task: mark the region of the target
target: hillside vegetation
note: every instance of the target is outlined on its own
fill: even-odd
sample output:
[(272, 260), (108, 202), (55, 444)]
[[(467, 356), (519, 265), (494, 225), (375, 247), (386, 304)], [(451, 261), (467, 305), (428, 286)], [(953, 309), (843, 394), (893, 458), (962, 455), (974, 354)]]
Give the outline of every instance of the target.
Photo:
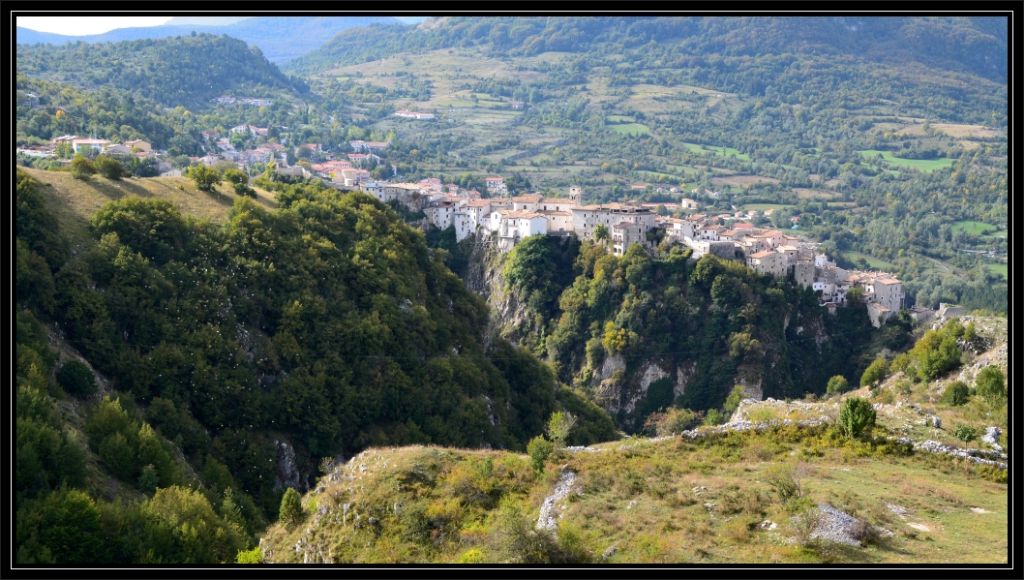
[[(86, 181), (76, 179), (68, 172), (24, 168), (19, 170), (36, 180), (42, 186), (37, 189), (46, 199), (58, 223), (60, 232), (69, 239), (81, 242), (89, 236), (88, 225), (90, 218), (105, 205), (113, 201), (131, 197), (170, 202), (181, 214), (217, 222), (225, 222), (237, 197), (226, 182), (216, 185), (211, 193), (197, 189), (194, 182), (185, 177), (161, 177), (112, 180), (97, 175)], [(277, 206), (274, 192), (255, 186), (255, 204), (270, 210)]]
[(125, 89), (169, 107), (181, 105), (191, 108), (206, 106), (212, 99), (236, 88), (296, 95), (307, 90), (302, 82), (285, 76), (256, 49), (251, 49), (242, 41), (227, 37), (207, 34), (193, 34), (189, 36), (96, 44), (76, 43), (57, 46), (40, 44), (20, 47), (17, 53), (17, 66), (19, 73), (91, 89), (101, 87)]
[[(1006, 444), (1005, 433), (989, 441), (953, 439), (962, 421), (980, 428), (1007, 425), (1006, 395), (981, 386), (987, 369), (1006, 370), (1005, 319), (974, 317), (927, 332), (909, 352), (907, 366), (877, 384), (820, 399), (742, 401), (729, 424), (688, 430), (670, 416), (653, 424), (651, 439), (637, 438), (582, 447), (564, 447), (545, 459), (511, 453), (418, 447), (370, 449), (329, 471), (301, 501), (302, 510), (293, 521), (275, 523), (264, 535), (254, 557), (267, 562), (346, 563), (408, 562), (481, 563), (878, 563), (1007, 562), (1006, 456), (997, 449)], [(878, 420), (861, 435), (843, 435), (839, 409), (864, 398), (874, 401)], [(942, 350), (935, 346), (952, 335), (965, 339), (951, 367), (935, 380), (910, 379)], [(957, 379), (979, 385), (964, 404), (941, 395)], [(945, 448), (926, 445), (937, 438)], [(931, 416), (943, 418), (937, 428)]]
[[(304, 489), (324, 458), (347, 457), (370, 445), (426, 443), (523, 449), (554, 409), (566, 408), (580, 418), (579, 444), (614, 438), (614, 425), (600, 410), (558, 384), (547, 368), (530, 355), (502, 340), (482, 340), (486, 308), (424, 243), (422, 234), (402, 224), (395, 212), (368, 196), (299, 185), (275, 192), (279, 209), (270, 209), (248, 198), (240, 199), (217, 222), (182, 214), (174, 205), (192, 193), (164, 187), (158, 178), (145, 189), (148, 198), (123, 196), (88, 215), (88, 231), (79, 224), (99, 194), (136, 184), (76, 183), (65, 192), (62, 177), (45, 174), (52, 186), (19, 172), (17, 188), (18, 388), (19, 493), (27, 500), (18, 516), (20, 561), (207, 562), (231, 560), (276, 509), (285, 487)], [(134, 514), (164, 500), (169, 526), (194, 526), (197, 519), (221, 540), (211, 547), (203, 535), (178, 540), (178, 548), (148, 543), (129, 532)], [(91, 547), (112, 528), (127, 544), (104, 551), (63, 553), (67, 541)], [(45, 527), (66, 508), (88, 520), (50, 533)], [(210, 505), (232, 531), (217, 531)], [(70, 359), (85, 367), (62, 371)], [(116, 510), (109, 502), (128, 504)]]
[(506, 257), (492, 256), (488, 268), (502, 271), (501, 276), (487, 275), (491, 285), (476, 289), (489, 296), (500, 332), (551, 360), (560, 378), (588, 393), (628, 429), (638, 429), (649, 414), (665, 407), (679, 406), (702, 412), (720, 407), (735, 384), (761, 396), (783, 398), (823, 392), (829, 376), (858, 377), (879, 348), (904, 349), (909, 342), (909, 320), (895, 320), (880, 331), (872, 330), (863, 304), (855, 302), (830, 317), (810, 289), (801, 289), (793, 280), (760, 275), (739, 263), (706, 256), (691, 264), (687, 247), (665, 245), (653, 257), (636, 244), (621, 257), (612, 255), (605, 243), (561, 241), (557, 238), (532, 237), (518, 244)]
[[(931, 456), (906, 456), (895, 448), (838, 440), (832, 431), (808, 433), (779, 429), (693, 442), (678, 438), (611, 443), (565, 453), (539, 474), (533, 470), (528, 457), (509, 453), (414, 447), (369, 450), (326, 476), (303, 500), (304, 518), (296, 524), (274, 524), (261, 540), (261, 557), (268, 562), (382, 563), (386, 562), (505, 563), (903, 563), (948, 562), (952, 553), (958, 562), (1006, 562), (1006, 485), (985, 480), (982, 470)], [(856, 547), (812, 540), (801, 519), (825, 502), (879, 529), (876, 535)], [(568, 495), (559, 502), (554, 531), (533, 530), (546, 499), (564, 479), (562, 473), (575, 473)], [(782, 499), (777, 485), (789, 481), (798, 487), (798, 497)]]

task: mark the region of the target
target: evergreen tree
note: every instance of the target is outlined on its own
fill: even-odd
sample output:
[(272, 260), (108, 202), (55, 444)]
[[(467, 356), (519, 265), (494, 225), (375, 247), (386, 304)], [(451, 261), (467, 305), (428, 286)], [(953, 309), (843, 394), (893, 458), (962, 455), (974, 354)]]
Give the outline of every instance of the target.
[(292, 526), (300, 522), (304, 516), (301, 504), (301, 500), (300, 496), (296, 490), (292, 488), (288, 488), (282, 497), (279, 512), (279, 520), (283, 522), (287, 525)]

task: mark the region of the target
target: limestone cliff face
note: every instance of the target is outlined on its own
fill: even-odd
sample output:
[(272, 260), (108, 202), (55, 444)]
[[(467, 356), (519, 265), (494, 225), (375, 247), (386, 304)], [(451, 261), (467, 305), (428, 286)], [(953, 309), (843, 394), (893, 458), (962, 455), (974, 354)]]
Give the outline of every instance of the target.
[(485, 336), (498, 336), (530, 349), (536, 345), (542, 333), (541, 323), (526, 305), (518, 294), (508, 287), (502, 273), (507, 255), (501, 252), (493, 245), (478, 244), (473, 247), (464, 281), (469, 289), (486, 300), (490, 311), (489, 326)]
[[(641, 428), (647, 415), (660, 409), (696, 398), (700, 409), (719, 405), (733, 385), (741, 385), (747, 398), (759, 400), (769, 397), (801, 396), (809, 390), (823, 387), (824, 380), (811, 380), (820, 367), (812, 352), (837, 351), (824, 314), (816, 311), (802, 312), (791, 304), (773, 327), (764, 322), (753, 331), (761, 344), (757, 353), (738, 357), (727, 349), (709, 352), (698, 344), (681, 351), (646, 355), (644, 350), (658, 350), (649, 344), (625, 354), (602, 352), (599, 347), (594, 354), (581, 352), (559, 361), (561, 379), (585, 392), (614, 418), (621, 429), (634, 430)], [(491, 310), (486, 336), (499, 336), (528, 349), (542, 357), (550, 355), (544, 349), (546, 336), (557, 322), (545, 319), (529, 306), (525, 292), (509, 287), (502, 273), (508, 256), (490, 245), (480, 244), (474, 247), (465, 276), (466, 286), (486, 300)], [(691, 326), (674, 331), (682, 334), (700, 332), (700, 326)], [(792, 352), (799, 348), (803, 359), (794, 362)], [(649, 339), (637, 328), (641, 341)]]

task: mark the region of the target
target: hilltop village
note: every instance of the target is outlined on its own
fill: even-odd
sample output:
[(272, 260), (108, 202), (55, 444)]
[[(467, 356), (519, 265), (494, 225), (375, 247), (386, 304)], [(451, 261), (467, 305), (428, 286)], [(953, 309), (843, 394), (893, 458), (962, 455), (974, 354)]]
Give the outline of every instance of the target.
[[(190, 163), (221, 167), (227, 165), (248, 168), (256, 164), (271, 168), (277, 175), (292, 178), (318, 178), (336, 189), (365, 191), (382, 202), (398, 204), (425, 217), (425, 221), (442, 230), (453, 226), (457, 242), (474, 235), (478, 241), (506, 253), (522, 240), (533, 235), (576, 236), (584, 241), (606, 236), (615, 255), (622, 255), (636, 243), (650, 250), (665, 237), (691, 248), (693, 260), (709, 254), (725, 259), (741, 261), (757, 272), (775, 276), (792, 276), (797, 283), (818, 292), (822, 306), (832, 310), (846, 304), (849, 292), (857, 288), (865, 301), (872, 324), (878, 328), (904, 307), (905, 293), (902, 284), (892, 273), (843, 269), (817, 250), (817, 244), (780, 230), (755, 227), (750, 213), (739, 211), (728, 213), (700, 213), (700, 203), (685, 196), (680, 202), (646, 203), (637, 202), (586, 204), (580, 187), (570, 187), (566, 197), (553, 197), (532, 193), (512, 196), (503, 176), (485, 177), (485, 193), (429, 178), (414, 182), (397, 182), (373, 179), (370, 169), (383, 163), (390, 142), (353, 140), (343, 158), (323, 151), (319, 144), (303, 144), (295, 148), (311, 155), (318, 162), (290, 164), (285, 145), (258, 139), (262, 143), (250, 149), (236, 149), (238, 137), (266, 137), (268, 129), (245, 124), (230, 128), (226, 137), (208, 131), (203, 136), (211, 146), (207, 156), (191, 158)], [(144, 140), (122, 143), (66, 135), (53, 140), (53, 146), (45, 151), (20, 151), (32, 155), (53, 155), (53, 149), (63, 144), (72, 151), (156, 160), (161, 175), (181, 174)], [(929, 318), (929, 309), (913, 308), (911, 314), (914, 319)]]
[(584, 204), (580, 187), (569, 187), (568, 197), (549, 197), (538, 194), (510, 195), (502, 177), (493, 175), (485, 180), (489, 197), (485, 198), (476, 190), (466, 191), (433, 177), (414, 183), (365, 182), (358, 187), (384, 202), (398, 202), (412, 211), (421, 211), (432, 225), (440, 229), (454, 228), (457, 242), (474, 235), (482, 243), (495, 245), (500, 251), (507, 252), (523, 239), (534, 235), (563, 236), (574, 235), (583, 240), (592, 240), (606, 234), (615, 255), (622, 255), (635, 243), (649, 249), (666, 237), (691, 248), (694, 260), (708, 253), (724, 259), (742, 261), (755, 271), (772, 276), (792, 276), (797, 283), (819, 293), (822, 306), (831, 310), (844, 305), (851, 290), (858, 289), (866, 303), (872, 324), (878, 327), (904, 307), (905, 295), (902, 284), (893, 274), (885, 272), (848, 270), (838, 266), (817, 250), (817, 244), (779, 230), (754, 227), (749, 214), (741, 211), (715, 214), (692, 213), (684, 218), (661, 215), (655, 210), (672, 205), (685, 210), (699, 210), (699, 204), (688, 197), (677, 203), (622, 203)]

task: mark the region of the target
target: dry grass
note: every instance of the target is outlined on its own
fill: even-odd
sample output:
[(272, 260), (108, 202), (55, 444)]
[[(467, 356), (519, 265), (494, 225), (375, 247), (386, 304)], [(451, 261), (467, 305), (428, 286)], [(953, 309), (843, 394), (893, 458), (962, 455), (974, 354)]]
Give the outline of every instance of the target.
[(841, 194), (837, 192), (822, 189), (802, 188), (794, 188), (793, 190), (797, 195), (799, 199), (812, 199), (831, 200), (841, 197)]
[(991, 139), (999, 137), (1002, 134), (996, 130), (979, 125), (955, 124), (940, 124), (931, 125), (934, 129), (951, 137), (958, 138)]
[[(575, 453), (549, 464), (543, 474), (532, 476), (525, 456), (501, 451), (472, 451), (422, 447), (368, 450), (338, 470), (343, 477), (316, 490), (304, 505), (329, 506), (330, 510), (318, 523), (311, 519), (300, 529), (286, 530), (275, 524), (265, 536), (265, 545), (275, 550), (274, 562), (300, 558), (292, 549), (301, 535), (356, 561), (447, 562), (470, 549), (478, 549), (487, 561), (494, 561), (495, 509), (466, 503), (471, 494), (456, 492), (493, 481), (518, 482), (519, 488), (508, 488), (503, 500), (517, 504), (531, 525), (565, 466), (577, 472), (580, 494), (566, 501), (561, 521), (579, 531), (579, 541), (586, 552), (599, 556), (613, 545), (607, 563), (875, 562), (879, 563), (942, 562), (1001, 562), (1005, 560), (1006, 486), (984, 479), (970, 469), (946, 468), (932, 457), (861, 456), (844, 447), (823, 446), (823, 455), (795, 464), (807, 505), (828, 501), (867, 522), (894, 531), (895, 537), (860, 548), (809, 550), (787, 543), (794, 508), (777, 497), (765, 482), (772, 467), (807, 445), (820, 445), (818, 436), (781, 443), (770, 433), (758, 435), (747, 433), (716, 442), (689, 443), (681, 439), (616, 441), (594, 446), (601, 451)], [(355, 512), (380, 518), (380, 536), (373, 536), (369, 528), (334, 516), (345, 502)], [(427, 530), (419, 541), (409, 540), (411, 518), (418, 505), (438, 532)], [(905, 521), (890, 514), (887, 502), (900, 504), (911, 512)], [(480, 475), (487, 457), (492, 459), (494, 476)], [(778, 523), (774, 531), (760, 527), (765, 519)], [(450, 500), (454, 492), (464, 500), (457, 509)], [(908, 527), (910, 523), (926, 525), (929, 531)]]
[(776, 184), (780, 183), (778, 179), (766, 176), (754, 175), (734, 175), (725, 177), (716, 177), (712, 178), (713, 185), (726, 186), (748, 187), (755, 184), (761, 183)]
[[(226, 183), (220, 183), (215, 194), (199, 191), (189, 179), (182, 177), (135, 178), (113, 181), (96, 175), (87, 181), (76, 180), (67, 172), (56, 172), (27, 168), (21, 169), (49, 187), (42, 188), (47, 196), (60, 202), (53, 204), (62, 226), (76, 227), (76, 222), (89, 219), (96, 211), (109, 202), (127, 197), (135, 196), (145, 199), (162, 199), (170, 202), (179, 208), (183, 214), (220, 222), (225, 219), (235, 200), (239, 198)], [(272, 208), (277, 206), (273, 193), (255, 187), (257, 194), (256, 202), (265, 207)]]

